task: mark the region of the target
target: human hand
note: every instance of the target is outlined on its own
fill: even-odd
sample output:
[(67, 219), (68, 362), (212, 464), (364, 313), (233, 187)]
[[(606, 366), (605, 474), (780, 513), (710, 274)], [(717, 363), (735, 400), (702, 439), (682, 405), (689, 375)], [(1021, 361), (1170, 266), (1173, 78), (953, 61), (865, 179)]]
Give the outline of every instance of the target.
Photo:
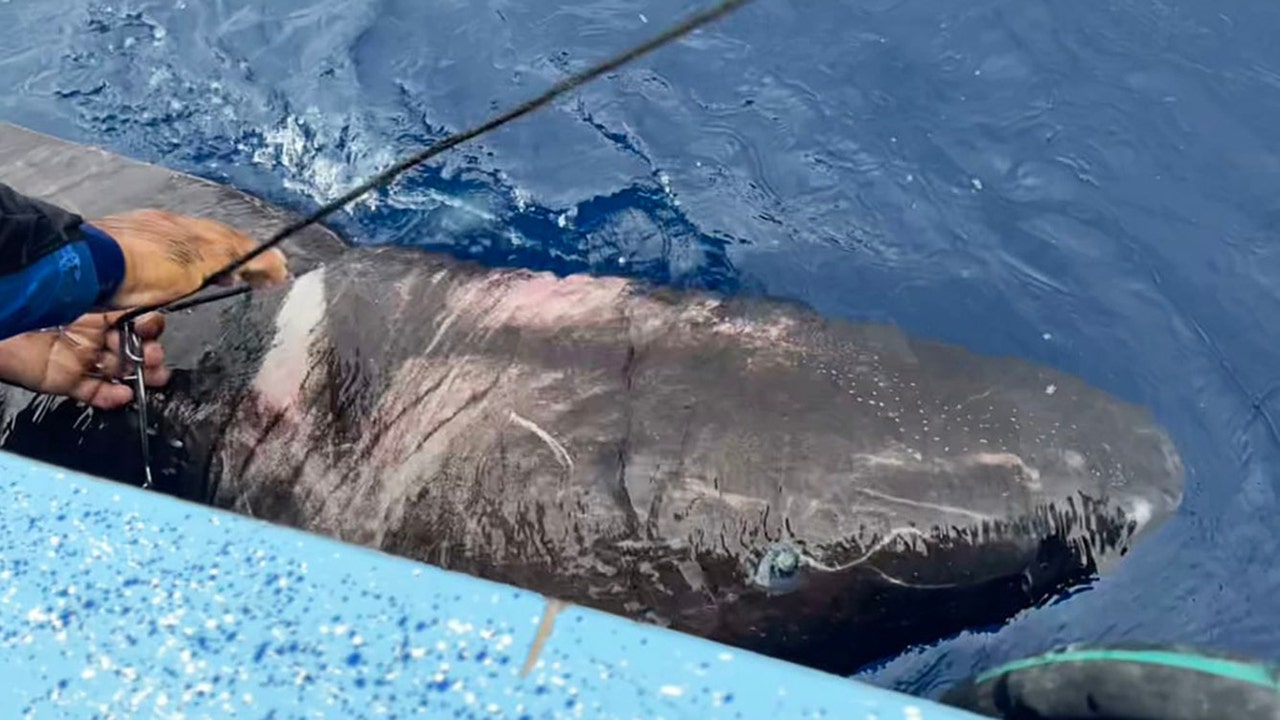
[[(112, 310), (170, 302), (198, 289), (205, 278), (253, 250), (257, 244), (250, 238), (225, 224), (215, 220), (182, 215), (165, 211), (146, 209), (109, 216), (89, 223), (112, 237), (120, 247), (125, 257), (125, 277), (109, 302)], [(224, 285), (245, 281), (255, 288), (282, 283), (288, 279), (287, 260), (279, 249), (273, 248), (248, 263), (231, 276), (219, 280)]]
[[(111, 326), (123, 312), (88, 314), (61, 328), (24, 333), (0, 342), (0, 379), (37, 392), (67, 397), (103, 410), (122, 407), (132, 402), (134, 393), (131, 384), (116, 384), (111, 381), (124, 375), (127, 368), (122, 367), (119, 332)], [(135, 330), (141, 340), (144, 360), (144, 381), (148, 387), (165, 386), (171, 375), (164, 363), (164, 351), (157, 340), (165, 328), (165, 316), (156, 312), (139, 317), (135, 322)]]

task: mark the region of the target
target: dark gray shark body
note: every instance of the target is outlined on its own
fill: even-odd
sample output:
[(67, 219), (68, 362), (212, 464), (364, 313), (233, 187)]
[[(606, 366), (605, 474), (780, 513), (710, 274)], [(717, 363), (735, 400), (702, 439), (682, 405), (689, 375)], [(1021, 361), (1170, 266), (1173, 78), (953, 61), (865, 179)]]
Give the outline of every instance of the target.
[[(202, 307), (170, 318), (166, 349), (177, 373), (171, 387), (153, 398), (155, 468), (164, 491), (835, 672), (972, 626), (993, 624), (1103, 569), (1179, 507), (1183, 469), (1172, 443), (1144, 412), (1054, 370), (905, 336), (895, 328), (830, 320), (792, 303), (655, 289), (623, 279), (497, 270), (408, 249), (337, 249), (336, 239), (317, 230), (288, 248), (307, 270), (288, 288)], [(68, 204), (110, 193), (109, 210), (148, 205), (218, 216), (262, 238), (288, 219), (223, 188), (18, 130), (0, 128), (0, 162), (14, 187)], [(9, 422), (0, 447), (129, 482), (142, 477), (129, 413), (115, 413), (81, 424), (79, 408), (10, 393), (4, 403)], [(111, 167), (91, 194), (83, 182), (39, 186), (36, 178), (78, 177), (49, 159), (90, 156)], [(138, 194), (120, 180), (127, 169), (173, 189)], [(40, 156), (25, 187), (10, 158)]]

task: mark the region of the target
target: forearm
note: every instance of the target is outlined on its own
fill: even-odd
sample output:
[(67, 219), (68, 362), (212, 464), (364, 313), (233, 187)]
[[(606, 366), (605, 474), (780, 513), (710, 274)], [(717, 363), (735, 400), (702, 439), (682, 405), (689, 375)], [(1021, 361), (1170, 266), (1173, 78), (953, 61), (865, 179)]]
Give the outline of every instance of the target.
[(24, 195), (0, 182), (0, 341), (31, 330), (69, 323), (98, 305), (118, 287), (124, 276), (124, 255), (118, 244), (95, 227), (85, 223), (79, 215), (44, 201)]
[(18, 270), (0, 276), (0, 341), (33, 330), (67, 324), (104, 303), (115, 291), (124, 274), (124, 259), (119, 247), (109, 238), (87, 225), (77, 231), (80, 238), (67, 244)]

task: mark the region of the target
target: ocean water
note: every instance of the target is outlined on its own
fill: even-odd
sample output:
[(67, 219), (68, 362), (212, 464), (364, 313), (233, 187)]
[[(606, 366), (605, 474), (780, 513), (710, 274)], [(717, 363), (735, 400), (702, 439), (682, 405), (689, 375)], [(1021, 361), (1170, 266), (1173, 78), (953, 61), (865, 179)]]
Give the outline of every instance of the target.
[[(869, 0), (829, 3), (761, 0), (733, 17), (619, 71), (554, 106), (456, 150), (339, 217), (333, 224), (359, 243), (417, 243), (495, 264), (637, 275), (672, 284), (797, 298), (830, 315), (899, 323), (910, 332), (1048, 363), (1149, 408), (1172, 433), (1189, 468), (1185, 508), (1111, 575), (1056, 604), (886, 660), (858, 676), (876, 684), (926, 696), (996, 663), (1077, 641), (1174, 640), (1280, 661), (1280, 45), (1270, 42), (1280, 6), (1257, 2), (1002, 0)], [(582, 0), (576, 3), (434, 0), (0, 0), (0, 118), (235, 185), (288, 207), (309, 210), (404, 154), (540, 91), (565, 75), (658, 31), (690, 8), (672, 0)]]

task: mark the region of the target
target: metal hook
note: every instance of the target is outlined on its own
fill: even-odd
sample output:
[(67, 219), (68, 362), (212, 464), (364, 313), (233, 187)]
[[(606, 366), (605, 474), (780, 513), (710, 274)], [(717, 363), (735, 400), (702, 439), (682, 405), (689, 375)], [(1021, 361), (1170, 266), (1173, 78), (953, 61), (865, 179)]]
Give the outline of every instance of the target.
[(147, 405), (144, 370), (144, 357), (141, 340), (136, 331), (132, 321), (127, 321), (119, 328), (122, 357), (133, 364), (133, 372), (122, 379), (133, 381), (135, 408), (138, 414), (139, 431), (144, 473), (143, 489), (150, 489), (153, 484), (150, 462)]

